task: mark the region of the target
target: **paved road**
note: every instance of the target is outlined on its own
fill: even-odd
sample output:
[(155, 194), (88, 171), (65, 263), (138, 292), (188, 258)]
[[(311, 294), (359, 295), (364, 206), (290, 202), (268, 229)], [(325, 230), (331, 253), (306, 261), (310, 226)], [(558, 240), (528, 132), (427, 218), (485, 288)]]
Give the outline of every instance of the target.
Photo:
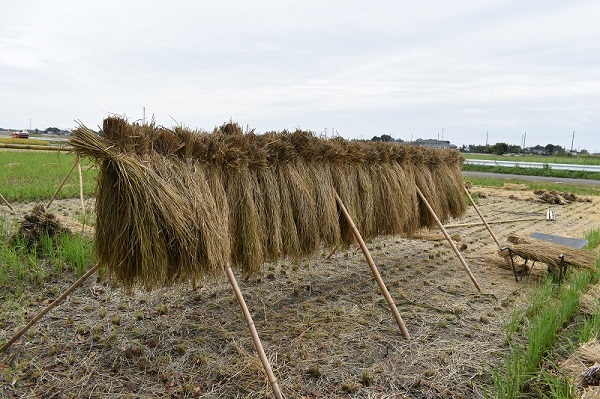
[(505, 174), (485, 172), (481, 172), (463, 171), (463, 176), (467, 177), (470, 176), (485, 177), (505, 179), (517, 179), (521, 180), (544, 181), (550, 182), (567, 184), (586, 185), (592, 185), (596, 186), (600, 185), (600, 180), (578, 179), (560, 178), (556, 177), (534, 176), (523, 175)]

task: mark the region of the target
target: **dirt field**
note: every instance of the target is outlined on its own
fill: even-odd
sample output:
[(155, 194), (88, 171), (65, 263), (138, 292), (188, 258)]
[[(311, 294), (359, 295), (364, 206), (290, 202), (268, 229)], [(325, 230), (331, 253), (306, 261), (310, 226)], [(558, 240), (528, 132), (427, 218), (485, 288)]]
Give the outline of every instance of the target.
[[(508, 352), (503, 328), (516, 306), (525, 306), (537, 276), (516, 284), (511, 272), (490, 261), (498, 249), (483, 225), (449, 229), (483, 290), (480, 295), (446, 241), (438, 241), (439, 231), (423, 232), (421, 239), (383, 238), (367, 244), (413, 338), (404, 340), (360, 252), (354, 248), (336, 253), (330, 260), (314, 259), (296, 264), (265, 265), (263, 275), (239, 282), (285, 398), (473, 398), (496, 397), (488, 373)], [(220, 282), (207, 282), (195, 291), (188, 285), (147, 292), (128, 292), (108, 286), (105, 280), (93, 278), (35, 326), (5, 354), (0, 354), (0, 398), (183, 398), (272, 398), (270, 387), (250, 341), (250, 334), (226, 277)], [(535, 221), (491, 225), (501, 242), (514, 233), (526, 236), (535, 231), (577, 238), (600, 225), (600, 198), (594, 198), (592, 202), (551, 206), (557, 215), (554, 223), (543, 219), (548, 205), (531, 202), (532, 191), (472, 188), (481, 194), (478, 205), (489, 221), (535, 217)], [(46, 283), (42, 291), (31, 292), (26, 315), (3, 307), (0, 319), (0, 338), (4, 340), (71, 283), (70, 278)], [(78, 201), (58, 201), (56, 211), (67, 215), (79, 206)], [(450, 223), (480, 222), (472, 207), (463, 218)], [(543, 273), (543, 265), (536, 265), (536, 273)]]

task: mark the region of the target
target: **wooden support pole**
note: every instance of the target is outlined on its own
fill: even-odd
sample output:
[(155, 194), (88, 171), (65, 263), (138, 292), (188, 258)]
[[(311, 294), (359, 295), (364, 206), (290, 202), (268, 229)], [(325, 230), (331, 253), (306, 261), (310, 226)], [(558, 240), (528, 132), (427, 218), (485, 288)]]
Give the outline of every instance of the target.
[(14, 211), (14, 210), (9, 202), (0, 194), (0, 198), (6, 205), (7, 206), (8, 206), (10, 210)]
[(77, 161), (79, 180), (80, 198), (83, 215), (85, 215), (85, 205), (83, 191), (83, 181), (81, 164), (81, 160), (78, 156)]
[(491, 229), (488, 223), (485, 219), (483, 215), (480, 211), (478, 207), (467, 188), (463, 186), (464, 190), (477, 213), (486, 227), (491, 236), (496, 243), (498, 247), (502, 247), (499, 241)]
[(46, 208), (49, 208), (55, 199), (58, 193), (64, 185), (66, 181), (69, 177), (79, 162), (79, 158), (78, 157), (65, 177), (60, 184), (58, 188), (46, 206)]
[(447, 232), (443, 225), (435, 213), (433, 209), (421, 191), (418, 187), (416, 187), (417, 193), (420, 198), (424, 203), (441, 231), (459, 259), (463, 266), (466, 270), (470, 278), (480, 293), (482, 291), (478, 283), (467, 264), (465, 260)]
[(338, 249), (338, 245), (335, 245), (333, 249), (330, 252), (325, 258), (326, 259), (330, 259), (333, 255)]
[[(540, 221), (543, 219), (537, 218), (518, 218), (520, 219), (515, 219), (496, 221), (488, 221), (487, 223), (491, 225), (492, 224), (498, 224), (518, 222), (531, 221)], [(482, 222), (476, 222), (474, 223), (470, 223), (450, 224), (444, 225), (445, 229), (451, 228), (468, 227), (481, 226), (486, 224)]]
[(0, 143), (0, 148), (14, 149), (25, 150), (36, 150), (45, 151), (68, 152), (73, 151), (73, 147), (69, 146), (61, 147), (42, 145), (36, 145), (16, 144)]
[(262, 364), (267, 374), (269, 382), (271, 386), (276, 399), (282, 399), (282, 395), (276, 379), (272, 370), (268, 359), (265, 353), (253, 321), (235, 277), (231, 268), (232, 267), (227, 267), (226, 271), (230, 282), (232, 286), (247, 323), (250, 330), (254, 346), (258, 353)]
[(27, 325), (20, 330), (8, 341), (0, 348), (0, 352), (3, 352), (9, 347), (47, 313), (63, 301), (71, 293), (77, 288), (99, 269), (101, 263), (97, 263), (96, 265), (89, 270), (83, 275), (75, 282), (62, 294), (38, 313)]
[(362, 237), (338, 194), (335, 192), (337, 203), (345, 218), (350, 226), (355, 237), (365, 257), (373, 275), (376, 280), (381, 292), (384, 296), (400, 329), (405, 339), (409, 340), (411, 339), (410, 335), (402, 318), (385, 284), (382, 279), (378, 270)]

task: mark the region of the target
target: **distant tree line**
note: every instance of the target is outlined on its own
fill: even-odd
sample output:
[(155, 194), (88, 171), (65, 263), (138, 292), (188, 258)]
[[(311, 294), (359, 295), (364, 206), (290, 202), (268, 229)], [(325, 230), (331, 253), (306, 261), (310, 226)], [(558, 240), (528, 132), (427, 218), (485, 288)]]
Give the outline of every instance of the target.
[[(566, 155), (571, 154), (560, 145), (547, 144), (546, 146), (537, 145), (533, 147), (522, 148), (521, 146), (504, 143), (500, 142), (490, 146), (480, 145), (473, 145), (463, 146), (461, 150), (477, 153), (488, 153), (497, 155), (512, 154), (527, 154), (550, 155)], [(584, 150), (580, 153), (587, 154), (587, 150)]]
[[(509, 144), (503, 142), (499, 142), (492, 145), (464, 145), (460, 148), (461, 150), (475, 153), (486, 153), (498, 155), (513, 154), (526, 154), (549, 155), (570, 155), (569, 151), (559, 145), (549, 144), (545, 146), (538, 145), (531, 147), (522, 148), (521, 146)], [(391, 136), (387, 134), (383, 134), (379, 136), (373, 136), (370, 141), (383, 142), (405, 142), (401, 139), (395, 139)], [(588, 154), (588, 150), (582, 150), (579, 154)]]
[[(70, 130), (62, 129), (55, 127), (49, 127), (44, 130), (34, 129), (30, 129), (26, 130), (30, 133), (39, 134), (47, 134), (62, 135), (70, 133)], [(1, 128), (0, 126), (0, 131), (19, 131), (19, 129), (11, 129)]]
[(399, 139), (395, 139), (389, 135), (385, 134), (380, 135), (382, 136), (375, 136), (370, 140), (372, 141), (391, 142), (404, 142), (403, 140)]

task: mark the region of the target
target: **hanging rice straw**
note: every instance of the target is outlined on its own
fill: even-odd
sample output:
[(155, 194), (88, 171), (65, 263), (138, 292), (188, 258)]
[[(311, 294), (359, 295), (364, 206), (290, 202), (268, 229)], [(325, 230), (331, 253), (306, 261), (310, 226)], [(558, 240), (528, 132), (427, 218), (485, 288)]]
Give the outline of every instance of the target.
[(436, 222), (417, 198), (415, 187), (419, 187), (443, 220), (464, 212), (460, 165), (462, 158), (455, 152), (441, 152), (392, 143), (348, 142), (338, 137), (328, 140), (300, 130), (260, 135), (244, 131), (237, 123), (228, 123), (214, 129), (212, 133), (190, 131), (180, 127), (171, 130), (151, 124), (130, 124), (120, 118), (108, 118), (104, 122), (101, 136), (82, 126), (75, 133), (70, 141), (75, 153), (95, 159), (99, 167), (96, 213), (96, 249), (102, 263), (107, 264), (111, 278), (127, 285), (138, 283), (148, 288), (190, 278), (194, 280), (222, 274), (228, 263), (249, 275), (258, 272), (264, 262), (310, 257), (324, 246), (330, 247), (355, 242), (355, 234), (334, 198), (337, 193), (367, 239), (386, 234), (409, 235), (421, 227), (431, 227)]

